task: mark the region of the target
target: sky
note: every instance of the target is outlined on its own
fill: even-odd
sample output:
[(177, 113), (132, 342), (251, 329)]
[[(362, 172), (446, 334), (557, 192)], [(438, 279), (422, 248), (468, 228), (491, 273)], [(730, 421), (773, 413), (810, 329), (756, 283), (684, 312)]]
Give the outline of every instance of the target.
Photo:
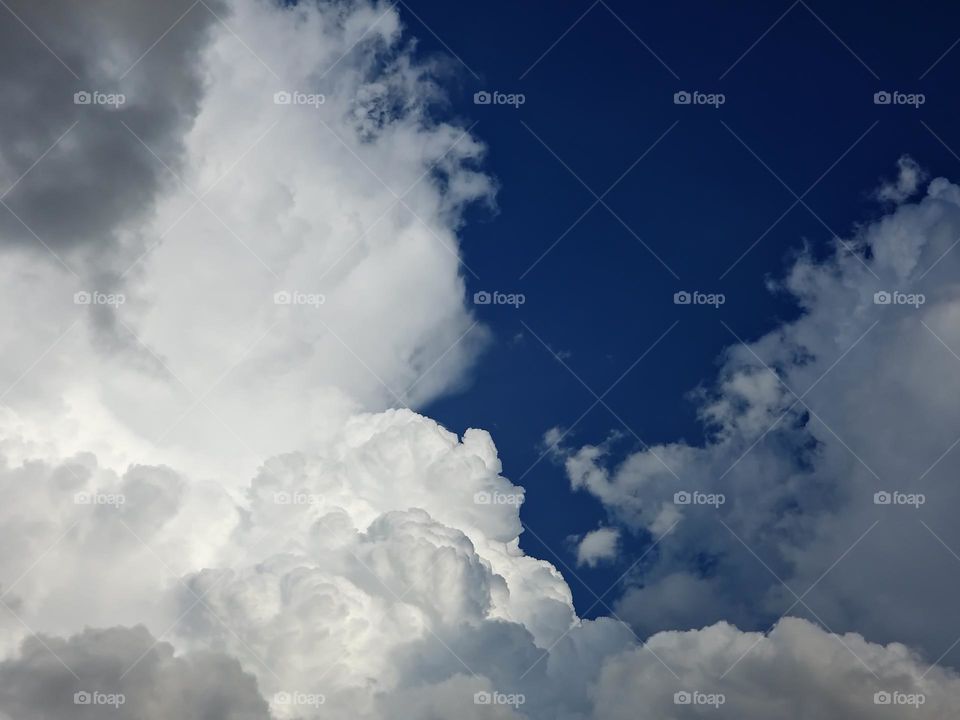
[[(572, 4), (546, 12), (537, 3), (488, 3), (453, 7), (448, 3), (411, 5), (421, 53), (456, 54), (462, 84), (451, 103), (490, 145), (488, 164), (499, 182), (497, 214), (480, 209), (463, 233), (467, 288), (524, 293), (522, 308), (481, 308), (480, 317), (494, 329), (498, 341), (466, 390), (431, 404), (427, 411), (451, 428), (478, 423), (497, 432), (499, 451), (516, 478), (537, 462), (520, 483), (546, 498), (523, 509), (531, 530), (521, 544), (542, 553), (544, 543), (572, 566), (577, 554), (563, 539), (602, 524), (604, 512), (581, 493), (570, 493), (555, 464), (539, 459), (544, 428), (572, 425), (675, 321), (679, 323), (604, 400), (578, 422), (571, 435), (585, 442), (600, 442), (613, 430), (626, 435), (616, 450), (623, 455), (643, 443), (704, 437), (688, 394), (714, 377), (718, 355), (736, 340), (720, 321), (748, 341), (797, 316), (796, 302), (767, 290), (767, 280), (782, 277), (796, 253), (806, 246), (822, 257), (835, 237), (884, 214), (870, 194), (904, 153), (916, 159), (932, 177), (956, 175), (959, 162), (950, 128), (956, 102), (950, 89), (960, 58), (946, 52), (956, 39), (953, 9), (939, 6), (930, 16), (894, 3), (848, 3), (832, 8), (785, 3), (781, 6)], [(725, 305), (709, 313), (672, 305), (672, 293), (682, 289), (724, 293)], [(473, 107), (472, 93), (483, 89), (525, 94), (522, 107)], [(872, 94), (883, 89), (926, 94), (921, 108), (875, 106)], [(684, 89), (725, 95), (720, 108), (674, 106), (673, 92)], [(576, 571), (589, 586), (607, 589), (630, 563)], [(575, 577), (571, 585), (579, 607), (596, 599)], [(571, 228), (609, 186), (642, 157), (606, 198)], [(565, 358), (569, 370), (555, 360), (540, 340)], [(666, 263), (665, 268), (634, 234)]]
[(379, 1), (176, 0), (172, 2), (0, 0), (0, 303), (0, 493), (0, 720), (88, 718), (557, 718), (576, 720), (727, 718), (951, 718), (960, 706), (959, 529), (960, 412), (952, 392), (960, 366), (960, 140), (952, 128), (960, 54), (956, 10), (945, 4), (690, 4)]

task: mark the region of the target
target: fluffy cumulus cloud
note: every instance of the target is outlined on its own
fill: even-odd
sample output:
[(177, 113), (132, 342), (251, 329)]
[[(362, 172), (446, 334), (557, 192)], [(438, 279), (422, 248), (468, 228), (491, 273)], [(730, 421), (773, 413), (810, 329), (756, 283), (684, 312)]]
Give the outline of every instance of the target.
[[(931, 670), (902, 645), (878, 646), (857, 635), (832, 636), (804, 620), (793, 618), (780, 621), (768, 634), (743, 633), (723, 622), (697, 631), (659, 633), (649, 639), (647, 650), (637, 649), (608, 660), (594, 689), (595, 717), (616, 720), (638, 717), (684, 719), (708, 716), (729, 720), (740, 718), (822, 718), (858, 720), (889, 718), (947, 718), (957, 709), (958, 676), (935, 668)], [(681, 679), (673, 677), (666, 667), (671, 667)]]
[[(952, 304), (950, 243), (958, 222), (958, 189), (938, 179), (920, 204), (904, 206), (863, 232), (861, 257), (839, 256), (825, 265), (802, 259), (786, 283), (808, 309), (803, 320), (730, 355), (721, 384), (703, 411), (718, 432), (707, 448), (672, 444), (608, 470), (602, 446), (565, 451), (572, 480), (600, 497), (630, 531), (662, 532), (697, 512), (703, 522), (681, 524), (641, 568), (619, 610), (634, 623), (577, 617), (568, 585), (555, 567), (520, 550), (522, 489), (506, 479), (490, 434), (474, 429), (457, 436), (412, 409), (462, 382), (486, 335), (466, 307), (458, 232), (466, 205), (491, 201), (494, 183), (479, 167), (485, 149), (463, 124), (444, 121), (443, 66), (418, 59), (394, 5), (372, 2), (9, 2), (0, 40), (5, 107), (0, 172), (7, 188), (0, 209), (0, 302), (26, 310), (0, 322), (0, 498), (0, 718), (370, 718), (688, 718), (712, 704), (717, 717), (893, 717), (910, 703), (919, 717), (940, 717), (960, 700), (956, 674), (927, 664), (938, 644), (922, 614), (910, 621), (902, 607), (939, 614), (950, 600), (923, 594), (946, 565), (906, 562), (934, 530), (951, 546), (950, 429), (956, 411), (941, 387), (959, 362), (942, 345), (960, 348)], [(689, 492), (726, 494), (720, 519), (793, 585), (815, 580), (837, 553), (846, 571), (824, 577), (805, 600), (845, 636), (798, 618), (784, 619), (764, 634), (734, 628), (790, 608), (784, 594), (719, 531), (707, 505), (673, 506), (663, 464), (677, 468)], [(932, 500), (921, 507), (873, 506), (874, 490), (910, 490), (908, 469), (929, 458), (932, 468), (916, 479)], [(579, 560), (590, 566), (617, 556), (621, 530), (611, 525), (580, 539)], [(822, 418), (793, 407), (783, 383), (807, 392)], [(879, 514), (883, 523), (844, 558), (842, 552)], [(885, 556), (897, 578), (853, 559)], [(923, 406), (930, 431), (908, 434)], [(927, 294), (918, 309), (892, 293)], [(930, 342), (922, 367), (910, 349)], [(719, 481), (718, 463), (742, 460)]]
[(952, 252), (960, 233), (960, 187), (936, 178), (919, 201), (902, 205), (861, 229), (825, 261), (802, 255), (784, 280), (771, 290), (790, 293), (802, 307), (802, 316), (757, 339), (741, 338), (731, 326), (731, 342), (715, 385), (701, 395), (700, 413), (710, 435), (706, 444), (669, 443), (616, 460), (611, 442), (566, 450), (564, 462), (573, 486), (594, 494), (623, 525), (645, 537), (664, 537), (636, 574), (618, 609), (642, 631), (699, 626), (725, 618), (749, 627), (763, 627), (785, 613), (811, 618), (838, 632), (855, 631), (875, 640), (906, 642), (932, 659), (956, 660), (954, 641), (960, 634), (951, 598), (960, 587), (960, 537), (953, 511), (960, 499), (957, 483), (960, 411), (947, 392), (960, 374), (960, 297), (955, 280), (960, 270), (960, 256)]
[[(487, 433), (471, 430), (461, 439), (420, 415), (401, 410), (352, 418), (341, 433), (311, 454), (288, 454), (268, 460), (236, 506), (215, 486), (205, 487), (162, 467), (133, 467), (122, 477), (97, 468), (92, 458), (76, 458), (55, 467), (38, 464), (9, 469), (3, 490), (19, 500), (0, 525), (12, 551), (4, 554), (2, 635), (6, 654), (15, 656), (21, 645), (35, 656), (43, 650), (59, 673), (83, 675), (73, 664), (89, 667), (49, 637), (71, 637), (88, 626), (144, 625), (140, 636), (171, 643), (185, 653), (215, 652), (235, 660), (253, 678), (277, 717), (298, 717), (326, 711), (370, 718), (391, 716), (393, 697), (430, 717), (437, 707), (461, 706), (473, 713), (488, 712), (473, 694), (490, 693), (506, 717), (524, 704), (544, 716), (589, 703), (585, 681), (556, 694), (565, 674), (582, 675), (579, 657), (600, 657), (630, 645), (633, 637), (621, 624), (607, 620), (584, 622), (576, 617), (567, 585), (552, 565), (525, 555), (518, 547), (518, 505), (474, 503), (477, 493), (523, 494), (502, 477), (495, 449)], [(110, 661), (114, 681), (99, 684), (119, 693), (153, 643), (143, 640)], [(97, 635), (96, 652), (112, 643)]]
[(579, 539), (577, 546), (577, 564), (593, 567), (603, 562), (612, 560), (616, 558), (620, 533), (619, 529), (603, 527), (593, 531), (589, 532)]
[[(326, 717), (332, 715), (366, 718), (462, 716), (480, 718), (621, 718), (644, 707), (648, 717), (696, 718), (710, 702), (719, 705), (718, 717), (767, 717), (788, 708), (825, 717), (900, 717), (905, 702), (919, 706), (919, 717), (938, 717), (960, 697), (960, 681), (952, 672), (930, 667), (903, 645), (878, 646), (856, 635), (836, 636), (802, 619), (785, 619), (768, 634), (743, 632), (723, 622), (701, 630), (660, 632), (641, 644), (623, 624), (612, 619), (580, 620), (574, 612), (568, 587), (554, 568), (518, 550), (519, 512), (517, 505), (473, 503), (477, 493), (520, 493), (503, 476), (489, 435), (471, 430), (460, 439), (423, 416), (402, 410), (356, 417), (315, 453), (280, 455), (266, 462), (237, 505), (216, 487), (207, 487), (160, 467), (135, 467), (119, 478), (95, 467), (91, 458), (12, 469), (4, 491), (24, 508), (0, 521), (5, 536), (22, 543), (3, 557), (3, 661), (0, 665), (0, 712), (12, 717), (92, 717), (120, 695), (119, 717), (150, 717), (170, 694), (184, 718)], [(96, 706), (74, 705), (75, 693), (89, 693)], [(875, 694), (888, 693), (893, 707), (876, 706)]]

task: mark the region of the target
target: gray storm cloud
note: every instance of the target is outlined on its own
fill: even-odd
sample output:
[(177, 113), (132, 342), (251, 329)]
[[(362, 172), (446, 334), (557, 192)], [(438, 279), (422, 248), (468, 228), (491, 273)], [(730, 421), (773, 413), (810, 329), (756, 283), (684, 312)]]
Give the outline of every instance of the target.
[[(183, 152), (183, 137), (198, 112), (203, 86), (197, 59), (216, 21), (213, 12), (225, 13), (225, 5), (215, 0), (207, 7), (182, 0), (160, 3), (131, 3), (114, 0), (35, 2), (11, 0), (3, 10), (4, 21), (0, 27), (0, 63), (9, 70), (0, 74), (4, 110), (0, 113), (0, 190), (5, 207), (0, 207), (0, 237), (3, 243), (23, 245), (44, 254), (44, 243), (70, 265), (83, 251), (94, 264), (117, 254), (120, 242), (137, 243), (143, 239), (121, 236), (126, 222), (147, 216), (161, 187), (172, 180), (169, 173), (143, 146), (148, 145), (177, 168)], [(165, 31), (163, 41), (150, 48)]]
[(267, 720), (270, 716), (267, 704), (258, 691), (255, 678), (244, 672), (236, 660), (214, 651), (175, 655), (172, 645), (157, 640), (142, 627), (88, 630), (65, 639), (39, 636), (27, 638), (16, 656), (0, 661), (0, 718), (91, 719), (106, 717), (145, 720), (174, 717), (190, 720)]

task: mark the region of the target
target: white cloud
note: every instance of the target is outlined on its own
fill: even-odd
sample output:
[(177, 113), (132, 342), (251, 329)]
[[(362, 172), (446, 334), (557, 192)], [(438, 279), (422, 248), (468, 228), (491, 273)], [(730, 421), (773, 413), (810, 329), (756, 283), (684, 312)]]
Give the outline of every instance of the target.
[[(583, 675), (583, 668), (560, 666), (585, 656), (601, 658), (630, 644), (630, 632), (612, 621), (582, 622), (574, 614), (569, 588), (552, 566), (519, 550), (519, 504), (472, 502), (477, 493), (519, 496), (523, 492), (502, 477), (495, 449), (486, 432), (471, 430), (461, 440), (428, 419), (403, 410), (356, 417), (313, 454), (293, 453), (267, 460), (238, 507), (217, 487), (195, 482), (163, 468), (138, 467), (120, 478), (85, 456), (56, 468), (37, 462), (0, 474), (0, 491), (12, 501), (0, 520), (0, 538), (14, 551), (2, 554), (3, 599), (17, 615), (0, 615), (0, 636), (8, 656), (34, 631), (68, 637), (88, 626), (142, 623), (155, 636), (193, 653), (213, 648), (237, 659), (257, 680), (264, 697), (295, 691), (325, 696), (324, 712), (349, 712), (358, 717), (391, 717), (391, 696), (422, 710), (456, 701), (452, 688), (464, 691), (457, 702), (472, 707), (473, 692), (527, 693), (534, 715), (551, 714), (549, 708), (587, 703), (587, 683), (547, 692), (561, 674)], [(304, 709), (273, 705), (277, 716), (295, 716)], [(78, 492), (91, 500), (77, 505)]]
[[(656, 446), (615, 463), (609, 444), (567, 451), (565, 462), (572, 486), (592, 492), (626, 527), (658, 537), (680, 521), (645, 563), (617, 608), (643, 634), (671, 627), (691, 628), (724, 619), (752, 628), (785, 612), (818, 619), (835, 631), (857, 631), (874, 640), (907, 642), (934, 660), (947, 651), (946, 662), (956, 661), (950, 646), (960, 631), (948, 599), (957, 591), (959, 535), (954, 516), (958, 501), (956, 448), (960, 411), (947, 392), (960, 374), (958, 323), (960, 256), (952, 250), (960, 231), (960, 189), (943, 179), (935, 179), (922, 201), (898, 206), (890, 214), (860, 229), (849, 242), (860, 250), (855, 257), (839, 244), (835, 256), (821, 262), (802, 256), (779, 288), (790, 293), (803, 308), (802, 316), (743, 346), (733, 335), (714, 388), (703, 396), (700, 413), (710, 435), (706, 446), (677, 443)], [(924, 505), (875, 505), (874, 494), (883, 491), (925, 495)], [(724, 497), (722, 504), (675, 501), (677, 491)]]
[[(224, 717), (263, 717), (262, 702), (270, 701), (272, 718), (342, 715), (379, 720), (397, 715), (425, 720), (441, 712), (469, 717), (620, 718), (644, 706), (659, 717), (696, 717), (699, 708), (673, 705), (676, 691), (725, 694), (718, 716), (761, 720), (778, 708), (782, 717), (886, 717), (872, 702), (877, 691), (925, 694), (918, 717), (937, 717), (960, 700), (960, 684), (954, 673), (933, 667), (897, 644), (883, 647), (851, 635), (838, 638), (801, 619), (783, 620), (767, 638), (723, 623), (697, 631), (657, 633), (643, 647), (623, 625), (607, 618), (578, 620), (565, 582), (552, 567), (517, 550), (518, 505), (473, 505), (467, 498), (480, 491), (516, 492), (500, 475), (496, 452), (485, 433), (470, 430), (461, 441), (426, 418), (404, 411), (357, 417), (314, 455), (291, 454), (271, 459), (252, 483), (243, 506), (234, 508), (221, 495), (161, 468), (137, 468), (121, 479), (95, 469), (91, 457), (56, 470), (37, 465), (13, 470), (2, 494), (19, 510), (0, 518), (0, 534), (31, 543), (4, 555), (3, 578), (23, 576), (3, 599), (19, 617), (0, 615), (6, 659), (0, 667), (0, 716), (20, 717), (64, 707), (48, 688), (70, 695), (90, 684), (130, 697), (125, 713), (146, 713), (169, 692), (182, 699), (184, 717), (204, 717), (198, 709), (231, 703)], [(227, 693), (204, 683), (206, 663), (220, 664), (242, 691)], [(105, 496), (125, 498), (119, 505), (74, 505), (75, 492), (97, 488)], [(83, 627), (140, 623), (148, 628), (83, 631)], [(499, 699), (492, 707), (474, 704), (475, 693)], [(19, 621), (44, 634), (42, 643)]]
[(876, 190), (876, 196), (879, 200), (900, 203), (915, 195), (919, 191), (921, 184), (928, 178), (927, 174), (914, 159), (907, 155), (903, 155), (897, 160), (898, 174), (894, 181), (886, 181)]
[(577, 547), (577, 565), (586, 565), (590, 567), (594, 567), (603, 562), (613, 560), (617, 555), (620, 532), (617, 528), (608, 528), (604, 527), (589, 532), (581, 538)]
[[(642, 707), (647, 717), (686, 719), (708, 716), (722, 720), (746, 718), (824, 718), (828, 720), (870, 720), (886, 718), (946, 718), (956, 705), (960, 679), (953, 673), (929, 667), (901, 645), (875, 645), (856, 635), (832, 636), (806, 621), (794, 618), (783, 620), (766, 635), (744, 633), (724, 623), (699, 630), (661, 633), (650, 638), (647, 649), (638, 648), (610, 659), (605, 665), (593, 693), (596, 703), (593, 717), (617, 720), (637, 717), (637, 709)], [(890, 705), (875, 702), (876, 693), (888, 693), (893, 700)], [(689, 704), (676, 703), (689, 698)], [(666, 668), (671, 667), (679, 679)]]
[[(109, 139), (143, 166), (143, 187), (122, 171), (86, 178), (99, 194), (114, 197), (110, 184), (120, 175), (134, 198), (120, 212), (101, 205), (91, 214), (111, 227), (113, 241), (98, 246), (95, 261), (87, 262), (88, 246), (59, 248), (77, 278), (41, 248), (6, 243), (0, 300), (9, 305), (27, 298), (31, 312), (5, 322), (0, 332), (11, 349), (0, 362), (2, 375), (13, 380), (42, 358), (3, 399), (17, 414), (4, 419), (8, 428), (45, 445), (51, 457), (93, 450), (104, 464), (120, 469), (130, 462), (167, 463), (230, 483), (229, 474), (247, 475), (268, 455), (309, 446), (358, 410), (421, 404), (460, 383), (488, 335), (467, 310), (458, 236), (461, 211), (470, 202), (491, 200), (493, 183), (474, 167), (485, 149), (463, 126), (436, 119), (443, 102), (431, 63), (416, 61), (400, 30), (398, 11), (387, 3), (355, 2), (332, 5), (303, 4), (283, 10), (270, 2), (238, 2), (218, 11), (228, 20), (228, 30), (201, 3), (185, 17), (209, 20), (209, 41), (201, 48), (167, 57), (163, 41), (127, 76), (129, 102), (115, 112), (85, 116), (76, 130), (104, 125), (117, 130)], [(157, 120), (141, 103), (184, 105), (151, 78), (158, 71), (204, 77), (203, 95), (189, 104), (189, 121), (162, 125), (174, 137), (161, 139), (150, 129)], [(74, 305), (74, 292), (123, 292), (123, 305)], [(274, 104), (277, 91), (324, 95), (322, 105)], [(16, 191), (32, 193), (34, 174), (47, 167), (45, 158)], [(48, 203), (63, 207), (68, 201), (72, 182)], [(291, 304), (276, 304), (278, 291), (292, 293)], [(37, 111), (25, 94), (24, 118)], [(83, 134), (64, 139), (89, 146)], [(97, 165), (84, 155), (75, 164)], [(37, 27), (54, 21), (38, 15)], [(152, 34), (155, 40), (176, 16)]]

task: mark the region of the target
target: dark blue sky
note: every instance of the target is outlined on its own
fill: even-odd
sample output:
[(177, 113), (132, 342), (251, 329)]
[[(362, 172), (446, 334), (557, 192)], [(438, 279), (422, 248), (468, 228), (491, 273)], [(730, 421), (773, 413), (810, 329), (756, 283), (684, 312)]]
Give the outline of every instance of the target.
[[(689, 392), (713, 378), (719, 353), (733, 340), (721, 319), (745, 339), (754, 338), (798, 312), (789, 299), (769, 293), (766, 280), (780, 277), (804, 242), (823, 255), (834, 232), (842, 236), (883, 210), (869, 195), (883, 177), (894, 177), (896, 158), (908, 153), (933, 175), (958, 176), (960, 136), (955, 123), (960, 46), (932, 65), (960, 36), (960, 8), (947, 3), (844, 2), (644, 3), (615, 0), (575, 2), (403, 0), (398, 7), (422, 54), (451, 57), (452, 112), (490, 146), (486, 167), (499, 182), (498, 212), (474, 209), (462, 234), (468, 289), (524, 293), (523, 307), (484, 306), (477, 311), (496, 336), (466, 389), (423, 410), (457, 432), (474, 425), (492, 431), (508, 477), (526, 487), (524, 548), (561, 566), (582, 612), (596, 599), (578, 578), (602, 595), (648, 540), (631, 537), (623, 562), (593, 570), (577, 568), (568, 536), (594, 530), (605, 518), (597, 502), (583, 493), (572, 494), (561, 468), (546, 458), (528, 472), (541, 453), (543, 433), (552, 426), (568, 427), (677, 320), (677, 326), (603, 399), (565, 440), (573, 446), (603, 441), (612, 430), (624, 433), (616, 448), (621, 456), (645, 443), (703, 437)], [(675, 306), (672, 294), (681, 289), (725, 293), (722, 308)], [(882, 90), (925, 94), (923, 107), (877, 106), (872, 96)], [(481, 90), (525, 94), (523, 107), (473, 104), (473, 94)], [(675, 91), (725, 94), (720, 108), (673, 104)], [(644, 158), (570, 231), (579, 217), (646, 151)], [(533, 333), (563, 357), (568, 371)], [(563, 235), (559, 243), (530, 270), (530, 266)]]

